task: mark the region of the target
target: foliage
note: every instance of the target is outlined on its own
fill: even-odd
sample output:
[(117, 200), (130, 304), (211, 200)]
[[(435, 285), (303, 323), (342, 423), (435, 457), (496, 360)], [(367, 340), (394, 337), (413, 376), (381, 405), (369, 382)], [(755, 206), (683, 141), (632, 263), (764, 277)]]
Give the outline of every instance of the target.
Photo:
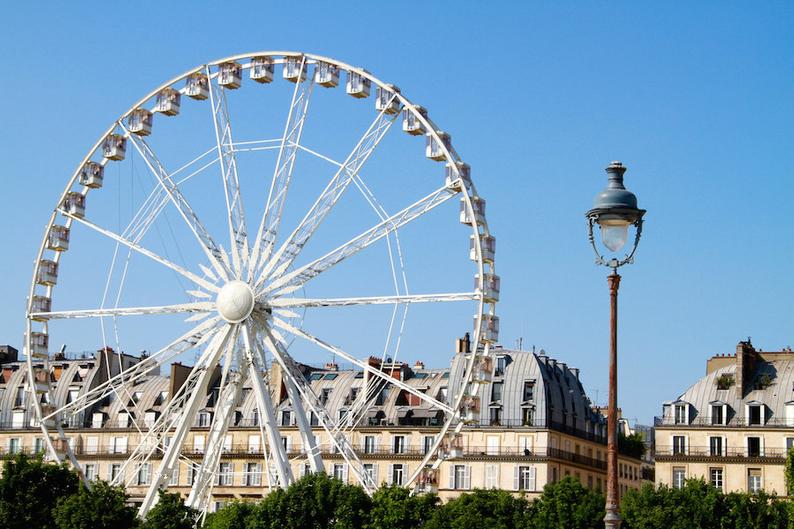
[(722, 374), (717, 378), (715, 382), (717, 386), (717, 389), (722, 390), (726, 390), (730, 388), (735, 382), (733, 374)]
[(621, 434), (618, 439), (618, 453), (638, 459), (641, 459), (645, 453), (646, 447), (642, 435), (639, 433), (635, 433), (628, 436)]
[(434, 494), (411, 495), (408, 489), (398, 486), (384, 486), (377, 490), (372, 498), (372, 507), (369, 514), (368, 529), (413, 529), (422, 525), (431, 518), (439, 503), (438, 497)]
[(42, 462), (41, 457), (32, 458), (19, 454), (14, 459), (5, 461), (0, 482), (0, 520), (4, 529), (57, 529), (52, 514), (58, 500), (75, 493), (78, 489), (78, 477), (64, 465), (56, 465)]
[(81, 484), (77, 493), (67, 497), (60, 498), (53, 512), (54, 519), (59, 529), (132, 529), (138, 527), (138, 520), (136, 514), (136, 509), (127, 505), (128, 496), (122, 487), (113, 487), (103, 481), (95, 482), (90, 490)]
[(248, 529), (253, 523), (257, 512), (257, 508), (256, 504), (235, 501), (226, 505), (225, 507), (207, 516), (207, 518), (201, 529)]
[(764, 373), (758, 377), (755, 381), (754, 385), (754, 389), (758, 390), (762, 390), (767, 388), (773, 384), (773, 379), (768, 373)]
[(475, 490), (471, 493), (463, 494), (436, 509), (431, 519), (424, 525), (424, 529), (508, 529), (533, 527), (528, 525), (530, 508), (528, 502), (523, 498), (517, 498), (508, 492), (497, 490)]
[(593, 490), (585, 488), (578, 480), (571, 477), (567, 477), (559, 482), (545, 486), (541, 497), (533, 503), (532, 523), (529, 527), (537, 529), (599, 529), (604, 526), (605, 502), (603, 495)]
[(147, 514), (145, 519), (141, 524), (140, 529), (193, 529), (193, 527), (198, 515), (197, 511), (185, 505), (181, 496), (177, 493), (168, 493), (162, 490), (159, 492), (159, 501)]
[(786, 458), (785, 466), (784, 470), (787, 496), (794, 496), (794, 448), (788, 450)]

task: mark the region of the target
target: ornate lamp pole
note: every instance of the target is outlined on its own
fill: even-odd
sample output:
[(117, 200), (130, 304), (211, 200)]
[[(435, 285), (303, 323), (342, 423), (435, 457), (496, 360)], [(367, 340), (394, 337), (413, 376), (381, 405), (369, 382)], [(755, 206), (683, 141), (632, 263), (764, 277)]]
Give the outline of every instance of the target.
[[(614, 161), (606, 169), (608, 177), (608, 186), (594, 198), (593, 209), (586, 213), (589, 231), (589, 240), (596, 255), (596, 264), (610, 267), (613, 271), (608, 277), (611, 310), (610, 315), (610, 349), (608, 409), (607, 488), (605, 525), (606, 529), (619, 529), (621, 524), (619, 511), (617, 429), (617, 308), (618, 292), (621, 276), (617, 274), (617, 269), (621, 266), (632, 263), (641, 236), (644, 210), (638, 209), (636, 196), (624, 187), (623, 178), (626, 169), (621, 162)], [(628, 241), (628, 228), (632, 225), (636, 228), (633, 246), (628, 254), (621, 259), (615, 257), (607, 258), (597, 248), (593, 233), (595, 223), (600, 227), (602, 244), (613, 254), (619, 252)]]

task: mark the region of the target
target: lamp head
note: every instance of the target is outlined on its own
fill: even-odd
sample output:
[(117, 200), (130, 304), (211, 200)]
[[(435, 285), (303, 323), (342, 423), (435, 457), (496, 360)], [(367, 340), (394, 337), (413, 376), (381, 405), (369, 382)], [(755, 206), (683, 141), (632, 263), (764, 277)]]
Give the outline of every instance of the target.
[(593, 203), (593, 208), (586, 213), (586, 217), (598, 224), (601, 231), (603, 244), (612, 252), (617, 252), (621, 250), (628, 240), (628, 229), (630, 225), (637, 225), (646, 211), (637, 207), (637, 197), (624, 186), (623, 179), (626, 168), (620, 161), (614, 161), (606, 169), (608, 176), (608, 183), (606, 188), (595, 196)]

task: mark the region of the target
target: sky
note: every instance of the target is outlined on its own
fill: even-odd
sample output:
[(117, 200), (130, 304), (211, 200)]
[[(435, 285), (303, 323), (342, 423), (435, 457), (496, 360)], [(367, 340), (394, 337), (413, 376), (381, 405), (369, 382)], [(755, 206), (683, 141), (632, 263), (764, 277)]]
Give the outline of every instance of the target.
[[(648, 212), (635, 264), (621, 268), (619, 343), (620, 404), (626, 418), (648, 424), (664, 402), (675, 398), (705, 373), (705, 362), (711, 355), (734, 352), (737, 341), (751, 337), (755, 346), (770, 351), (794, 344), (794, 250), (791, 205), (794, 200), (794, 5), (788, 2), (706, 2), (659, 5), (648, 2), (326, 2), (143, 2), (19, 3), (5, 6), (0, 41), (0, 97), (5, 101), (0, 139), (4, 214), (0, 223), (0, 300), (0, 341), (21, 348), (25, 307), (33, 261), (51, 211), (80, 160), (112, 121), (156, 86), (204, 62), (255, 50), (298, 50), (331, 57), (365, 68), (429, 109), (434, 121), (451, 134), (457, 152), (470, 164), (478, 193), (487, 200), (488, 225), (498, 242), (496, 270), (501, 277), (501, 343), (506, 347), (537, 348), (581, 370), (584, 387), (595, 403), (606, 403), (609, 300), (605, 268), (594, 265), (583, 214), (606, 181), (605, 166), (614, 159), (627, 164), (626, 183)], [(469, 329), (470, 315), (460, 320), (428, 319), (413, 326), (406, 357), (438, 367), (449, 364), (453, 339)], [(420, 285), (432, 285), (436, 276), (430, 270), (454, 256), (417, 238), (406, 249), (422, 254), (411, 270)], [(82, 292), (93, 295), (105, 272), (69, 270), (81, 279), (65, 290), (78, 306)], [(334, 149), (340, 116), (331, 111), (311, 131)], [(394, 197), (407, 197), (414, 187), (405, 168), (394, 167)], [(76, 250), (75, 263), (105, 262), (107, 252), (90, 244)], [(344, 276), (331, 286), (384, 279), (372, 275)], [(426, 236), (446, 241), (447, 226), (430, 224)], [(151, 291), (165, 289), (165, 280), (147, 285)], [(454, 235), (465, 245), (467, 236), (457, 227)], [(357, 333), (360, 326), (343, 326), (346, 333)], [(416, 350), (421, 343), (432, 344), (433, 350)]]

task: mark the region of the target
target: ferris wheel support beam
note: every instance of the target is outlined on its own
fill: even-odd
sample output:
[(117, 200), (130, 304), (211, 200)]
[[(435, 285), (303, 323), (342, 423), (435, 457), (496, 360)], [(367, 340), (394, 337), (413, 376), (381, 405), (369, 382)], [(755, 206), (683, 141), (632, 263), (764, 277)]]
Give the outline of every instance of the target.
[(141, 254), (146, 256), (155, 261), (178, 273), (199, 286), (209, 291), (217, 293), (220, 289), (215, 285), (195, 274), (163, 258), (151, 251), (111, 231), (101, 227), (83, 218), (77, 217), (63, 209), (59, 209), (59, 213), (70, 219), (90, 228), (111, 239), (124, 245)]
[(119, 120), (119, 125), (143, 159), (150, 171), (164, 190), (189, 228), (196, 238), (200, 246), (215, 270), (225, 280), (229, 281), (229, 272), (223, 265), (223, 253), (202, 223), (151, 148), (143, 139), (129, 132)]
[(301, 61), (301, 71), (296, 82), (273, 176), (263, 216), (258, 230), (256, 242), (252, 254), (252, 261), (249, 273), (249, 282), (261, 265), (270, 257), (278, 235), (283, 209), (293, 172), (297, 151), (300, 145), (301, 136), (314, 86), (314, 76), (307, 82), (301, 80), (308, 69), (308, 64), (305, 57)]
[[(361, 462), (347, 437), (339, 431), (336, 424), (302, 375), (282, 344), (282, 338), (273, 330), (265, 327), (263, 339), (266, 346), (274, 356), (282, 368), (284, 377), (291, 380), (303, 400), (315, 414), (320, 424), (328, 435), (330, 441), (348, 464), (358, 480), (367, 491), (372, 492), (378, 485), (371, 483), (363, 471)], [(313, 435), (309, 429), (309, 435)]]
[(352, 181), (377, 147), (394, 122), (396, 117), (381, 111), (367, 129), (341, 166), (300, 223), (264, 266), (256, 283), (257, 288), (261, 286), (268, 275), (275, 270), (274, 275), (279, 276), (291, 264), (319, 227)]
[(445, 186), (435, 191), (399, 212), (384, 220), (358, 236), (321, 257), (288, 274), (281, 276), (264, 289), (261, 293), (286, 293), (296, 290), (313, 278), (400, 228), (442, 204), (457, 194), (455, 189)]
[[(245, 215), (240, 191), (231, 123), (229, 115), (225, 89), (213, 83), (209, 83), (210, 87), (209, 94), (217, 146), (218, 158), (221, 170), (225, 196), (230, 237), (232, 260), (237, 279), (242, 278), (243, 270), (249, 264), (245, 262), (248, 257), (248, 240)], [(211, 74), (207, 65), (206, 73), (209, 78)]]
[[(281, 439), (280, 432), (277, 426), (274, 408), (269, 388), (265, 383), (266, 369), (266, 364), (263, 357), (258, 354), (254, 347), (255, 343), (252, 335), (253, 331), (248, 324), (243, 324), (243, 337), (245, 349), (245, 360), (249, 365), (251, 379), (259, 413), (259, 420), (264, 424), (264, 428), (279, 482), (282, 489), (292, 483), (293, 477), (286, 451)], [(262, 439), (263, 447), (265, 453), (264, 443), (266, 439)], [(267, 471), (269, 476), (271, 471), (268, 467)]]
[(107, 308), (83, 310), (61, 311), (43, 312), (31, 313), (30, 317), (45, 318), (48, 320), (61, 319), (68, 319), (98, 317), (108, 317), (142, 315), (161, 314), (196, 313), (209, 312), (215, 310), (215, 303), (211, 302), (195, 302), (193, 303), (147, 307)]
[(367, 305), (390, 304), (432, 303), (443, 302), (468, 301), (479, 299), (479, 294), (475, 292), (464, 292), (460, 293), (430, 294), (377, 296), (342, 298), (311, 299), (297, 298), (275, 298), (267, 302), (268, 306), (274, 308), (295, 308), (330, 307)]
[(426, 402), (432, 406), (447, 413), (453, 414), (457, 412), (448, 405), (390, 376), (379, 369), (373, 367), (335, 346), (329, 344), (320, 339), (277, 318), (273, 318), (273, 321), (276, 326), (296, 336), (304, 339), (343, 358), (350, 363), (375, 376), (380, 378), (393, 385), (409, 393)]
[(150, 485), (139, 509), (139, 515), (143, 518), (156, 502), (158, 498), (158, 492), (166, 478), (170, 476), (187, 436), (192, 426), (196, 413), (206, 397), (208, 386), (213, 375), (214, 370), (225, 350), (225, 346), (231, 335), (233, 330), (231, 326), (223, 332), (217, 333), (202, 357), (202, 361), (193, 368), (198, 374), (195, 385), (176, 426), (170, 443), (158, 468), (154, 473), (151, 485)]

